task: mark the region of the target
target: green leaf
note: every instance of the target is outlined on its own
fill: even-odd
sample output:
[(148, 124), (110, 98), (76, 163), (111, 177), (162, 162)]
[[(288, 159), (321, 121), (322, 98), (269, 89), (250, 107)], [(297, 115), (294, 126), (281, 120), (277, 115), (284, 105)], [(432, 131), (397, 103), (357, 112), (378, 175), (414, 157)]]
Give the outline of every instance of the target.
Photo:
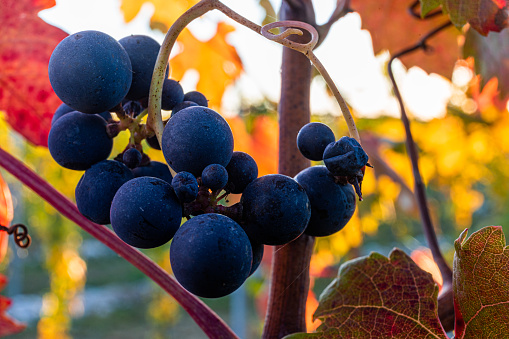
[(505, 237), (500, 226), (488, 226), (474, 233), (466, 241), (467, 230), (465, 230), (455, 242), (455, 253), (453, 270), (454, 274), (453, 284), (456, 312), (455, 339), (484, 338), (506, 338), (509, 332), (509, 249), (506, 245)]
[(466, 34), (463, 52), (465, 58), (470, 56), (474, 57), (476, 73), (481, 75), (483, 85), (492, 78), (495, 77), (499, 80), (499, 87), (502, 97), (507, 97), (509, 93), (509, 64), (508, 60), (509, 50), (509, 30), (507, 29), (499, 33), (492, 32), (486, 37), (482, 36), (474, 30), (470, 29)]
[(428, 13), (441, 5), (441, 0), (420, 0), (421, 6), (421, 17), (425, 17)]
[(314, 319), (319, 318), (323, 322), (316, 332), (308, 335), (299, 334), (291, 339), (313, 338), (447, 338), (440, 324), (437, 313), (437, 305), (438, 287), (434, 282), (430, 274), (422, 270), (402, 251), (398, 249), (394, 249), (388, 258), (376, 253), (350, 261), (341, 266), (338, 276), (325, 290), (320, 297), (320, 303), (314, 315)]

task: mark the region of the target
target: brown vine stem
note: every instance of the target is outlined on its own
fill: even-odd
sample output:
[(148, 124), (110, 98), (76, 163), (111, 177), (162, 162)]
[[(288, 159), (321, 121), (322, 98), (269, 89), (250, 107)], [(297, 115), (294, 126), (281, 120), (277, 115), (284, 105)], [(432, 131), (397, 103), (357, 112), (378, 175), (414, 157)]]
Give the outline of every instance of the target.
[(238, 338), (221, 318), (199, 299), (187, 291), (170, 275), (141, 252), (128, 245), (121, 240), (107, 227), (93, 223), (84, 217), (73, 203), (12, 155), (0, 148), (0, 167), (4, 168), (15, 177), (46, 201), (64, 216), (70, 220), (125, 259), (155, 282), (178, 302), (194, 320), (209, 338)]
[(416, 44), (407, 48), (396, 54), (391, 58), (388, 64), (388, 73), (393, 86), (394, 92), (399, 104), (401, 112), (401, 118), (406, 134), (406, 143), (408, 152), (412, 166), (414, 179), (415, 191), (414, 193), (418, 203), (423, 229), (432, 253), (433, 257), (439, 268), (444, 282), (444, 286), (452, 284), (452, 271), (444, 258), (440, 249), (430, 215), (429, 209), (427, 203), (425, 188), (420, 172), (418, 162), (418, 155), (415, 143), (411, 131), (409, 118), (407, 116), (403, 101), (392, 71), (392, 64), (395, 59), (421, 49), (428, 50), (427, 40), (453, 24), (449, 21), (432, 30), (427, 34)]

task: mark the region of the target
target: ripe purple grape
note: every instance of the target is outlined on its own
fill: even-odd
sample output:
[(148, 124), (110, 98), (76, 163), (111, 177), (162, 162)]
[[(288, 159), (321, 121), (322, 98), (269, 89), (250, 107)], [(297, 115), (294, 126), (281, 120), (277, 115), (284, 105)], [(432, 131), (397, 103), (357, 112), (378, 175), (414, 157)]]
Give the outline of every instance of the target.
[(142, 158), (142, 154), (135, 148), (130, 148), (123, 153), (122, 160), (125, 165), (130, 169), (136, 168), (141, 162)]
[(209, 108), (197, 106), (187, 108), (170, 118), (164, 129), (162, 140), (162, 150), (167, 163), (177, 172), (184, 171), (192, 173), (195, 177), (199, 177), (205, 167), (211, 164), (219, 164), (225, 167), (230, 160), (233, 152), (233, 137), (232, 132), (227, 122), (217, 113)]
[(172, 110), (178, 104), (184, 101), (184, 93), (182, 87), (178, 81), (171, 79), (165, 79), (163, 83), (162, 93), (161, 98), (161, 108), (165, 110)]
[(163, 180), (152, 177), (139, 177), (131, 180), (122, 185), (115, 194), (111, 205), (110, 218), (112, 227), (115, 232), (123, 241), (132, 246), (140, 248), (152, 248), (160, 246), (172, 239), (180, 225), (182, 217), (182, 208), (170, 184)]
[(238, 194), (243, 192), (247, 185), (257, 178), (258, 174), (258, 168), (255, 160), (248, 154), (240, 151), (236, 151), (232, 153), (232, 157), (230, 161), (226, 167), (228, 174), (228, 184), (227, 188), (232, 192), (230, 193)]
[(59, 43), (51, 55), (48, 67), (49, 78), (54, 91), (61, 100), (69, 106), (78, 111), (86, 113), (100, 113), (111, 109), (120, 103), (127, 93), (131, 85), (132, 75), (130, 59), (123, 47), (114, 38), (104, 33), (90, 30), (76, 33), (69, 36)]
[(170, 249), (170, 262), (177, 281), (190, 292), (198, 296), (206, 298), (216, 298), (225, 296), (233, 292), (241, 286), (249, 275), (253, 262), (252, 251), (249, 239), (241, 227), (233, 220), (223, 215), (212, 213), (195, 216), (184, 223), (174, 236)]
[(333, 131), (325, 124), (317, 122), (313, 122), (305, 125), (301, 128), (297, 136), (297, 145), (302, 155), (310, 160), (318, 161), (322, 160), (324, 151), (327, 145), (335, 141), (335, 137)]
[(250, 238), (254, 241), (268, 245), (283, 245), (295, 239), (304, 232), (306, 228), (311, 215), (311, 207), (306, 193), (300, 184), (290, 177), (279, 174), (270, 174), (256, 179), (246, 187), (241, 198), (241, 203), (243, 207), (243, 217), (245, 222), (243, 226)]
[(106, 128), (106, 121), (100, 116), (93, 114), (87, 114), (75, 111), (66, 114), (56, 121), (50, 130), (48, 138), (48, 146), (50, 153), (55, 161), (63, 167), (75, 170), (85, 170), (91, 167), (92, 165), (108, 158), (111, 152), (113, 145), (113, 140), (108, 136)]
[(201, 178), (204, 185), (209, 188), (213, 191), (221, 189), (227, 185), (228, 179), (228, 173), (224, 166), (217, 164), (211, 164), (206, 167), (202, 172)]
[(190, 101), (195, 103), (199, 105), (199, 106), (208, 107), (208, 101), (205, 95), (200, 92), (196, 91), (192, 91), (191, 92), (187, 92), (184, 96), (183, 101)]
[(126, 97), (131, 100), (138, 100), (148, 96), (153, 72), (159, 51), (161, 45), (155, 40), (149, 36), (141, 35), (132, 35), (123, 38), (118, 41), (128, 54), (132, 68), (132, 82)]
[(76, 186), (75, 193), (76, 203), (80, 213), (92, 221), (99, 224), (110, 224), (110, 209), (112, 201), (118, 189), (126, 182), (134, 178), (132, 172), (123, 164), (117, 161), (105, 160), (94, 165), (85, 172)]
[(294, 178), (304, 189), (310, 201), (311, 207), (311, 217), (307, 227), (304, 233), (314, 236), (329, 236), (339, 231), (346, 225), (353, 215), (356, 205), (356, 196), (353, 188), (351, 184), (342, 185), (336, 183), (333, 175), (329, 172), (325, 166), (315, 166), (304, 169)]

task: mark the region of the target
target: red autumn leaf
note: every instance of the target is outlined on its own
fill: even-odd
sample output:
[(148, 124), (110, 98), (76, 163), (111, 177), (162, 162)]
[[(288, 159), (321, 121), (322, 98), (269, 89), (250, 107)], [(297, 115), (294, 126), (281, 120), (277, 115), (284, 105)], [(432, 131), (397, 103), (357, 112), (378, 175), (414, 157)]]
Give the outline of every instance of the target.
[(325, 290), (320, 297), (320, 303), (313, 317), (323, 321), (322, 325), (317, 329), (317, 333), (291, 335), (287, 337), (292, 339), (303, 338), (357, 338), (361, 339), (368, 338), (447, 338), (438, 319), (437, 306), (438, 286), (434, 283), (431, 275), (418, 267), (409, 256), (399, 249), (394, 249), (388, 258), (376, 253), (350, 261), (342, 265), (338, 277)]
[(509, 1), (505, 0), (421, 0), (421, 5), (423, 9), (423, 14), (441, 5), (444, 12), (448, 14), (452, 22), (456, 27), (461, 28), (468, 23), (477, 31), (483, 35), (487, 35), (490, 31), (499, 32), (503, 29), (508, 26), (508, 19)]
[(37, 16), (38, 12), (54, 6), (55, 0), (1, 0), (0, 5), (0, 62), (2, 69), (0, 73), (0, 110), (5, 111), (7, 120), (12, 127), (35, 145), (47, 146), (47, 138), (50, 127), (52, 115), (61, 102), (52, 90), (49, 80), (47, 69), (50, 56), (55, 46), (68, 35), (61, 30), (46, 23)]
[[(0, 296), (0, 337), (11, 335), (18, 333), (22, 331), (26, 328), (26, 325), (20, 323), (11, 318), (5, 314), (6, 309), (10, 306), (11, 302), (10, 299)], [(7, 283), (7, 278), (0, 274), (0, 292)]]
[[(388, 0), (384, 1), (366, 0), (351, 0), (351, 8), (361, 15), (363, 28), (367, 29), (371, 34), (375, 53), (387, 50), (393, 55), (403, 49), (416, 43), (427, 33), (446, 21), (446, 17), (442, 15), (426, 20), (420, 20), (408, 14), (408, 9), (414, 0)], [(460, 32), (453, 27), (449, 27), (428, 41), (433, 50), (432, 54), (418, 51), (402, 58), (402, 62), (408, 67), (418, 66), (428, 72), (434, 72), (450, 78), (459, 53), (457, 38)]]
[(506, 245), (505, 237), (501, 226), (490, 226), (473, 233), (468, 240), (466, 229), (455, 242), (454, 273), (453, 285), (456, 320), (455, 329), (455, 339), (486, 338), (506, 338), (509, 331), (509, 249)]

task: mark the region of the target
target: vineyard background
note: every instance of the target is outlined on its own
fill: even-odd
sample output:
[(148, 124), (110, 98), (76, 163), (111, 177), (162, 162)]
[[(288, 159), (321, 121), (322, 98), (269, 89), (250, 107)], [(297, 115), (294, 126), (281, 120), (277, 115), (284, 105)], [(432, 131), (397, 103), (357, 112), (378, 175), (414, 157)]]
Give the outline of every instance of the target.
[[(454, 249), (453, 242), (466, 227), (473, 231), (487, 225), (502, 225), (507, 232), (509, 193), (509, 121), (507, 101), (507, 69), (497, 69), (498, 78), (481, 66), (498, 41), (507, 41), (507, 30), (489, 35), (487, 40), (480, 40), (477, 33), (469, 30), (464, 41), (457, 28), (451, 27), (430, 43), (436, 48), (434, 52), (403, 60), (397, 71), (413, 122), (412, 128), (420, 153), (419, 163), (429, 196), (429, 204), (444, 255), (452, 263)], [(27, 324), (27, 329), (11, 338), (98, 338), (124, 338), (203, 337), (202, 332), (171, 298), (119, 257), (58, 214), (55, 210), (5, 172), (0, 170), (11, 191), (14, 205), (14, 222), (28, 224), (34, 245), (27, 250), (16, 248), (10, 239), (6, 257), (0, 264), (0, 273), (10, 280), (1, 293), (13, 300), (8, 315)], [(362, 54), (368, 69), (353, 74), (347, 86), (342, 84), (342, 74), (353, 57), (337, 58), (342, 66), (332, 77), (345, 92), (354, 114), (364, 116), (356, 120), (364, 145), (374, 169), (368, 169), (362, 186), (364, 199), (346, 228), (333, 236), (317, 239), (310, 267), (311, 287), (308, 299), (307, 331), (315, 329), (319, 323), (311, 320), (320, 292), (336, 276), (339, 265), (347, 260), (376, 251), (385, 255), (394, 247), (400, 247), (441, 284), (440, 274), (431, 257), (421, 230), (417, 205), (412, 194), (413, 178), (405, 147), (403, 124), (393, 115), (398, 109), (383, 71), (391, 51), (400, 49), (419, 38), (431, 25), (408, 16), (404, 1), (387, 1), (385, 21), (411, 22), (411, 29), (389, 43), (394, 30), (381, 28), (373, 35), (375, 55)], [(247, 53), (228, 39), (235, 29), (229, 21), (217, 23), (214, 15), (204, 26), (216, 26), (216, 33), (204, 41), (197, 39), (193, 31), (185, 31), (179, 43), (182, 52), (170, 61), (172, 78), (181, 79), (192, 68), (185, 90), (192, 90), (193, 84), (210, 98), (210, 105), (224, 113), (234, 133), (236, 150), (248, 152), (257, 160), (261, 175), (277, 172), (278, 141), (277, 98), (260, 87), (256, 96), (248, 96), (248, 88), (264, 85), (249, 79), (250, 73), (256, 73)], [(18, 66), (8, 62), (9, 53), (34, 53), (26, 45), (10, 50), (0, 34), (0, 53), (7, 66), (0, 72), (0, 144), (71, 199), (81, 173), (60, 168), (51, 158), (45, 144), (51, 109), (56, 109), (55, 101), (46, 104), (45, 109), (21, 113), (14, 99), (6, 102), (5, 95), (18, 81), (34, 79), (37, 86), (46, 71), (41, 63), (26, 58), (27, 70), (12, 77), (10, 72)], [(263, 324), (272, 250), (266, 250), (261, 268), (235, 295), (206, 302), (243, 338), (259, 338)], [(9, 23), (15, 18), (22, 18), (16, 36), (8, 36), (18, 40), (24, 34), (30, 39), (37, 39), (29, 24), (42, 21), (36, 15), (38, 11), (51, 6), (53, 1), (21, 0), (19, 5), (6, 10), (0, 5), (0, 17)], [(316, 74), (313, 89), (320, 94), (312, 98), (328, 102), (316, 106), (311, 120), (325, 122), (333, 128), (337, 139), (348, 131), (320, 76)], [(186, 9), (197, 1), (166, 1), (150, 0), (154, 9), (150, 24), (151, 29), (163, 31)], [(363, 28), (380, 22), (376, 7), (352, 0), (351, 7), (360, 11)], [(123, 0), (115, 3), (127, 23), (135, 19), (144, 0)], [(338, 43), (332, 33), (320, 48), (340, 54), (357, 53), (356, 47)], [(274, 21), (279, 2), (253, 1), (251, 5), (264, 10), (264, 21)], [(160, 248), (144, 252), (169, 271), (168, 244)], [(369, 100), (361, 92), (374, 82), (371, 88), (385, 90), (387, 99), (377, 101), (366, 109)], [(264, 60), (272, 66), (258, 66), (278, 72), (281, 47), (274, 45), (275, 54)], [(115, 142), (114, 154), (121, 152), (128, 139), (124, 132)], [(499, 44), (498, 59), (507, 60), (509, 46)], [(23, 88), (17, 93), (26, 102), (33, 100), (33, 94)], [(330, 29), (346, 33), (341, 21), (353, 19), (347, 15)], [(151, 159), (163, 161), (163, 155), (146, 147)], [(247, 40), (263, 39), (245, 30), (240, 33)], [(422, 114), (422, 102), (432, 102), (435, 106)], [(465, 46), (465, 55), (459, 55), (458, 40)], [(49, 34), (56, 42), (59, 32)], [(3, 25), (3, 31), (12, 32), (8, 25)], [(440, 72), (430, 76), (423, 72)], [(126, 31), (124, 35), (141, 33)]]

